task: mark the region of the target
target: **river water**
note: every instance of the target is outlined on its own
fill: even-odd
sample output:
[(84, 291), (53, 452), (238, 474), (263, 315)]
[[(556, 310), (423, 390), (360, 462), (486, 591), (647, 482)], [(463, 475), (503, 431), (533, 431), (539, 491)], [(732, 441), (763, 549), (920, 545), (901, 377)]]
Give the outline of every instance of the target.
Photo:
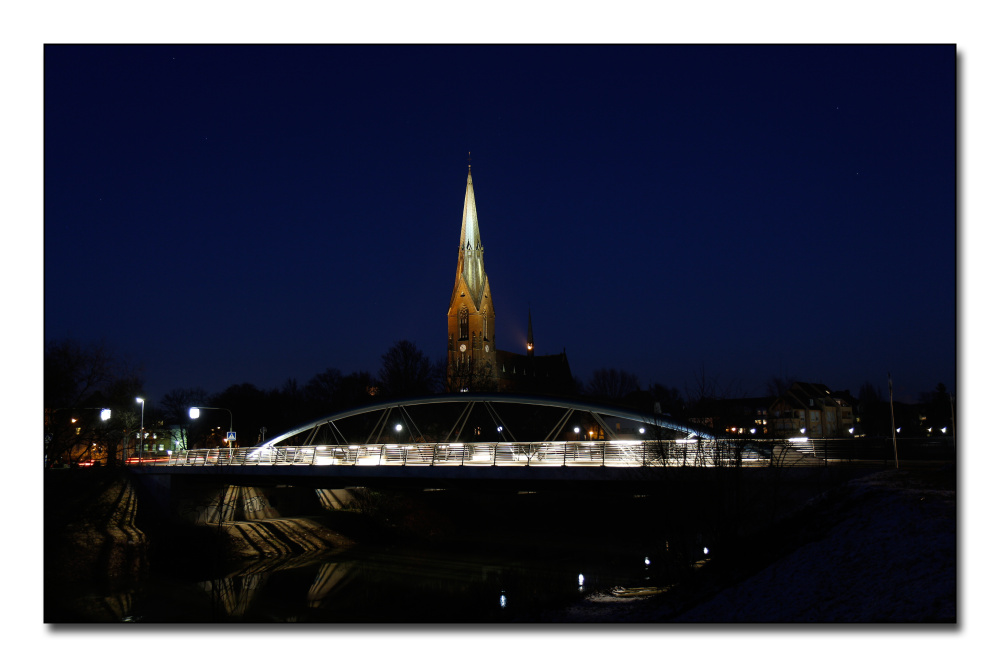
[(546, 614), (575, 602), (594, 591), (619, 586), (637, 586), (648, 582), (654, 565), (646, 566), (644, 553), (571, 552), (551, 546), (528, 546), (520, 556), (511, 554), (460, 553), (402, 545), (356, 547), (338, 553), (316, 554), (271, 562), (256, 562), (222, 577), (195, 582), (154, 577), (137, 592), (127, 620), (150, 623), (181, 622), (460, 623), (500, 623), (544, 620)]
[(424, 524), (447, 512), (459, 519), (441, 540), (393, 539), (359, 540), (351, 547), (220, 565), (208, 557), (174, 568), (171, 558), (153, 555), (148, 573), (132, 585), (111, 592), (96, 585), (75, 590), (46, 591), (46, 621), (53, 622), (225, 623), (494, 623), (545, 622), (555, 613), (597, 591), (668, 583), (668, 557), (663, 531), (650, 529), (634, 506), (643, 501), (630, 499), (617, 504), (602, 503), (587, 508), (571, 498), (554, 502), (544, 496), (507, 498), (502, 504), (489, 500), (490, 514), (464, 498), (456, 499), (436, 494), (440, 507), (428, 509)]

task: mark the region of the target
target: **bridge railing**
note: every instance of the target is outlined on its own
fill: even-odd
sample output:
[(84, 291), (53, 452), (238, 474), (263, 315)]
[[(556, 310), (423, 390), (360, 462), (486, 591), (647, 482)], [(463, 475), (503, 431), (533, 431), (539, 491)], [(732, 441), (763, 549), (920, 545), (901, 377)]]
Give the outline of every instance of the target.
[[(149, 466), (567, 466), (638, 467), (801, 466), (830, 465), (888, 465), (894, 461), (896, 452), (890, 439), (827, 439), (793, 438), (786, 440), (748, 442), (717, 440), (645, 440), (447, 443), (429, 443), (350, 445), (325, 445), (189, 450), (171, 453), (166, 458), (130, 460), (130, 464)], [(898, 440), (898, 453), (901, 460), (955, 457), (954, 444), (919, 437), (910, 441)]]
[[(711, 442), (692, 441), (682, 441), (573, 441), (468, 443), (433, 443), (346, 445), (319, 445), (255, 448), (226, 448), (191, 450), (172, 453), (166, 458), (144, 461), (144, 465), (169, 466), (488, 466), (608, 466), (631, 467), (737, 465), (737, 454), (712, 448)], [(739, 452), (739, 465), (769, 465), (769, 457), (757, 455), (752, 452)]]

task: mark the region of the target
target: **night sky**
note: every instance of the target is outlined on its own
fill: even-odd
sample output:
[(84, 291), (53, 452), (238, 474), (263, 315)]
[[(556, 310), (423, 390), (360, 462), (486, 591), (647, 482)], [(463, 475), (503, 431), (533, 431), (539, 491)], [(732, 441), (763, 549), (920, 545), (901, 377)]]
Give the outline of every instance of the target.
[(469, 152), (500, 349), (523, 351), (530, 307), (537, 354), (567, 353), (573, 374), (585, 382), (601, 366), (635, 372), (642, 385), (692, 386), (703, 373), (736, 396), (762, 395), (772, 375), (817, 382), (855, 394), (866, 380), (883, 389), (890, 370), (898, 398), (913, 400), (942, 381), (954, 392), (956, 375), (956, 48), (952, 46), (48, 46), (44, 50), (44, 340), (102, 341), (141, 368), (147, 394), (154, 402), (170, 389), (200, 387), (214, 393), (241, 382), (277, 389), (290, 377), (302, 384), (326, 368), (377, 373), (383, 353), (396, 341), (409, 338), (435, 362), (446, 354), (446, 314), (454, 280)]

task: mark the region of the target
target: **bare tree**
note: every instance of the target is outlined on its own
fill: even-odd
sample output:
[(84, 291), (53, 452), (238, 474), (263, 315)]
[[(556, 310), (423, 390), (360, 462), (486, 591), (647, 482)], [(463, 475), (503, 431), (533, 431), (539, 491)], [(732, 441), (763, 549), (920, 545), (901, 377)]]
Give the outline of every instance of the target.
[(787, 376), (773, 375), (767, 382), (766, 387), (769, 395), (773, 397), (781, 397), (789, 391), (794, 383), (793, 379)]
[(340, 370), (335, 368), (329, 368), (310, 379), (304, 388), (305, 399), (321, 413), (326, 414), (333, 411), (337, 406), (343, 380)]
[(447, 391), (448, 386), (447, 381), (447, 357), (443, 356), (433, 363), (431, 369), (431, 388), (434, 393), (441, 393)]
[(109, 387), (114, 380), (126, 374), (124, 363), (113, 355), (104, 342), (83, 345), (75, 340), (69, 340), (46, 342), (44, 365), (44, 395), (46, 406), (51, 408), (76, 407), (96, 392)]
[(859, 422), (862, 432), (868, 437), (891, 435), (891, 418), (889, 405), (884, 399), (881, 389), (866, 381), (859, 389), (857, 410)]
[[(46, 461), (53, 462), (61, 460), (74, 461), (94, 457), (96, 444), (102, 451), (110, 446), (117, 450), (117, 438), (107, 443), (112, 423), (101, 421), (100, 408), (111, 408), (113, 420), (135, 404), (134, 397), (140, 393), (141, 383), (135, 370), (103, 342), (82, 344), (75, 340), (68, 339), (60, 341), (51, 341), (45, 344), (44, 378), (45, 427), (44, 446)], [(108, 450), (109, 463), (115, 460)]]
[(498, 380), (493, 367), (489, 362), (471, 362), (463, 366), (460, 362), (452, 371), (451, 380), (451, 389), (455, 391), (490, 392), (498, 389)]
[(682, 417), (685, 413), (686, 409), (680, 391), (675, 387), (669, 387), (656, 383), (650, 389), (650, 394), (654, 404), (659, 404), (660, 413), (677, 417)]
[(340, 403), (341, 407), (347, 408), (368, 402), (378, 397), (380, 389), (375, 378), (368, 371), (357, 371), (343, 377), (339, 388)]
[(628, 394), (639, 390), (639, 383), (636, 375), (620, 369), (601, 368), (594, 371), (592, 376), (587, 386), (587, 390), (590, 395), (616, 400), (624, 399)]
[(869, 381), (865, 381), (859, 389), (858, 398), (859, 402), (873, 404), (881, 403), (885, 400), (883, 396), (881, 388), (877, 388)]
[(176, 388), (166, 393), (160, 400), (160, 405), (163, 411), (163, 416), (167, 425), (177, 427), (181, 447), (187, 450), (190, 439), (191, 423), (189, 415), (190, 407), (205, 406), (208, 401), (208, 393), (202, 388)]
[(430, 393), (432, 382), (432, 375), (430, 362), (426, 355), (422, 352), (411, 341), (404, 340), (396, 342), (382, 357), (383, 364), (378, 375), (384, 390), (388, 396), (403, 396)]

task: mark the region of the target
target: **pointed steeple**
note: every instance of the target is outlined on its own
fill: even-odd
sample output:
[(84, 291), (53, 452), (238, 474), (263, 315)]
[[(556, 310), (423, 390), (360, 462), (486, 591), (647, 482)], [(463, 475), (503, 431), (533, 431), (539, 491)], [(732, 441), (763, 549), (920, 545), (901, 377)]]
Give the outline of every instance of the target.
[(448, 360), (447, 383), (450, 391), (486, 390), (491, 391), (497, 389), (497, 355), (495, 335), (495, 316), (493, 308), (491, 290), (483, 263), (483, 246), (480, 236), (470, 165), (467, 181), (455, 281), (448, 312)]
[(486, 282), (486, 277), (483, 259), (483, 248), (479, 231), (470, 164), (468, 174), (459, 247), (459, 267), (458, 274), (464, 279), (473, 300), (477, 308), (481, 307), (482, 298)]

